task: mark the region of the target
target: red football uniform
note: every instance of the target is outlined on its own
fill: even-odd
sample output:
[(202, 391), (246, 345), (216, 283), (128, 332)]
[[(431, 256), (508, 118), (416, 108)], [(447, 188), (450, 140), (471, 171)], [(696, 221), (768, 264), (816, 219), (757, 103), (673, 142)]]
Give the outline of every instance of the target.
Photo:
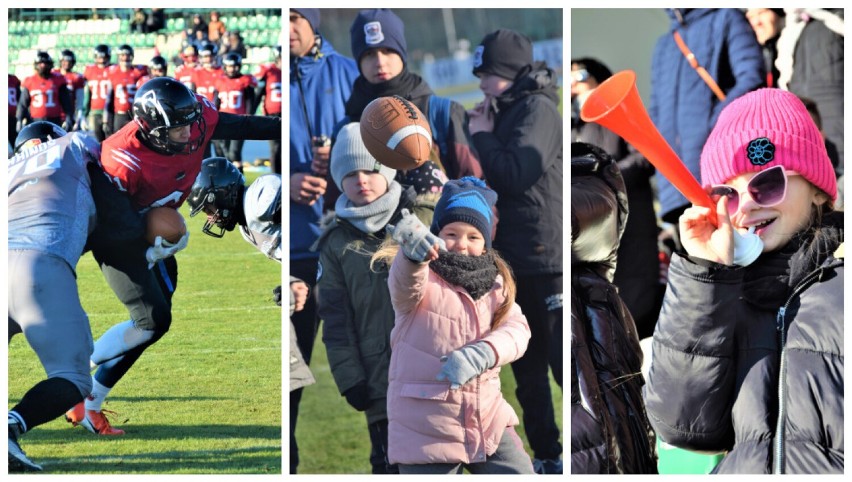
[(86, 67), (83, 74), (87, 82), (87, 87), (90, 94), (90, 110), (95, 111), (103, 110), (109, 85), (109, 81), (107, 79), (108, 67), (93, 64)]
[[(59, 73), (65, 77), (66, 81), (66, 86), (71, 94), (71, 100), (74, 107), (76, 110), (76, 93), (77, 89), (84, 89), (86, 85), (86, 79), (82, 74), (71, 71), (63, 74), (60, 69), (55, 69), (53, 72)], [(66, 117), (64, 111), (60, 118), (64, 121)]]
[(136, 89), (138, 90), (146, 82), (154, 77), (150, 75), (146, 75), (139, 78), (136, 83)]
[(253, 88), (257, 86), (257, 81), (253, 76), (247, 75), (242, 75), (236, 78), (231, 78), (223, 76), (219, 78), (216, 84), (216, 88), (220, 102), (220, 112), (245, 115), (248, 114), (253, 114), (253, 112), (247, 112), (247, 108), (244, 97), (244, 90), (249, 87)]
[(193, 72), (193, 76), (191, 81), (195, 86), (197, 93), (202, 95), (210, 101), (215, 103), (216, 91), (216, 85), (218, 78), (225, 76), (221, 67), (217, 67), (212, 70), (208, 70), (203, 68), (199, 68)]
[(256, 79), (266, 81), (266, 87), (263, 112), (267, 115), (277, 114), (280, 115), (282, 111), (282, 73), (280, 68), (273, 63), (261, 64), (258, 71), (255, 75)]
[(8, 100), (9, 117), (15, 117), (17, 109), (20, 87), (21, 84), (19, 79), (14, 75), (8, 73), (8, 78), (9, 102)]
[(60, 89), (66, 89), (66, 81), (64, 76), (55, 72), (51, 72), (49, 77), (46, 79), (36, 74), (25, 79), (21, 88), (25, 88), (29, 91), (30, 101), (29, 110), (31, 118), (38, 119), (52, 117), (60, 117), (63, 111), (60, 101)]
[[(210, 141), (219, 119), (219, 114), (211, 103), (196, 93), (196, 97), (203, 107), (202, 115), (206, 123), (205, 138), (201, 148), (189, 154), (164, 155), (156, 152), (143, 145), (136, 135), (139, 127), (135, 122), (130, 122), (102, 143), (101, 163), (104, 170), (119, 189), (128, 193), (135, 208), (140, 210), (149, 207), (165, 206), (179, 208), (188, 196), (192, 185), (200, 171), (205, 152), (204, 146)], [(193, 124), (190, 136), (194, 137), (200, 134), (198, 126)]]
[(137, 81), (143, 76), (148, 74), (148, 66), (136, 65), (124, 72), (118, 65), (111, 65), (108, 71), (107, 79), (112, 87), (113, 95), (113, 111), (116, 113), (126, 113), (131, 110), (133, 101), (137, 87)]
[(189, 66), (188, 64), (182, 64), (175, 69), (174, 78), (175, 78), (189, 87), (192, 88), (192, 84), (194, 76), (194, 71), (200, 68), (196, 65)]

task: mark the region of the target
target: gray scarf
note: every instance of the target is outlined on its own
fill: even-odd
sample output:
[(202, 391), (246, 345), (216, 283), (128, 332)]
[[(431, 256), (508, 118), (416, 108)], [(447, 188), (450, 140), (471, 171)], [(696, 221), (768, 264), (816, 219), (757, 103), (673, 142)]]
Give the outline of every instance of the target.
[(359, 230), (368, 234), (372, 234), (384, 228), (393, 215), (399, 203), (402, 190), (401, 185), (395, 181), (392, 181), (387, 192), (372, 202), (364, 206), (356, 206), (342, 193), (336, 201), (335, 210), (337, 216), (348, 221)]

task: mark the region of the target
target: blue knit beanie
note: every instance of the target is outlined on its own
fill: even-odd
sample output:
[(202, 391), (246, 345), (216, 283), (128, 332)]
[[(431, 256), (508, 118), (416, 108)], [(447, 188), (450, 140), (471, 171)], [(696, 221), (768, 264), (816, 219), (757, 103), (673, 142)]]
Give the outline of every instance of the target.
[(350, 29), (351, 48), (354, 59), (360, 64), (361, 57), (368, 49), (377, 48), (387, 48), (395, 51), (401, 58), (404, 64), (407, 64), (407, 49), (404, 31), (404, 25), (401, 19), (389, 9), (372, 9), (360, 11)]
[(482, 180), (471, 176), (467, 176), (457, 180), (451, 180), (444, 185), (441, 197), (436, 205), (430, 230), (436, 236), (444, 226), (453, 222), (462, 222), (472, 225), (482, 233), (486, 248), (491, 248), (491, 238), (493, 226), (493, 213), (492, 208), (497, 202), (497, 193), (486, 186)]
[(289, 10), (295, 11), (307, 20), (313, 29), (314, 33), (318, 33), (319, 28), (320, 24), (321, 18), (320, 10), (315, 8), (292, 8)]

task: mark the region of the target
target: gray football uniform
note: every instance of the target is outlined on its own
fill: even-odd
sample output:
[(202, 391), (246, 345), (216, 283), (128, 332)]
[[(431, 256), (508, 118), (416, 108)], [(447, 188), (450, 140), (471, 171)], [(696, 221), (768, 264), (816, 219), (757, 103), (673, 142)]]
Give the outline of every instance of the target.
[(244, 197), (244, 208), (247, 226), (240, 226), (240, 230), (245, 240), (253, 244), (259, 250), (269, 258), (281, 262), (282, 258), (281, 247), (281, 228), (280, 219), (274, 219), (274, 213), (281, 210), (281, 177), (277, 174), (269, 174), (258, 177), (246, 190)]
[(87, 236), (94, 227), (95, 211), (86, 164), (98, 161), (100, 149), (96, 141), (85, 134), (73, 133), (60, 138), (25, 150), (9, 160), (8, 171), (8, 265), (10, 281), (8, 285), (8, 336), (23, 332), (28, 342), (38, 356), (49, 378), (60, 377), (73, 382), (84, 396), (91, 391), (91, 377), (89, 373), (89, 360), (93, 347), (92, 336), (87, 316), (80, 303), (74, 270), (83, 251)]
[(83, 250), (88, 235), (95, 226), (95, 207), (91, 192), (91, 182), (85, 166), (90, 162), (98, 163), (100, 147), (94, 138), (82, 133), (75, 132), (58, 139), (25, 150), (9, 160), (8, 169), (8, 236), (8, 250), (33, 250), (57, 256), (65, 260), (74, 269)]

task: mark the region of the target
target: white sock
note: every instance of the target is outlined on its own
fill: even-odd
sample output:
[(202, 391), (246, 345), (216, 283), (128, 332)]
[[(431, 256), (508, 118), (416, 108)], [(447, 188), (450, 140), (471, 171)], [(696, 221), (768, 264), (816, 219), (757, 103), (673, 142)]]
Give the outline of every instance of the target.
[(85, 399), (85, 406), (86, 410), (101, 411), (102, 404), (112, 389), (101, 384), (93, 378), (93, 386), (91, 394)]
[(9, 411), (8, 414), (9, 424), (18, 423), (22, 429), (21, 433), (25, 433), (27, 430), (26, 424), (22, 418), (17, 412), (13, 411)]
[(136, 347), (146, 342), (152, 338), (155, 333), (151, 330), (144, 330), (136, 328), (132, 320), (127, 320), (112, 327), (105, 332), (94, 344), (94, 350), (91, 357), (91, 363), (92, 367), (99, 365), (122, 355), (131, 349)]

